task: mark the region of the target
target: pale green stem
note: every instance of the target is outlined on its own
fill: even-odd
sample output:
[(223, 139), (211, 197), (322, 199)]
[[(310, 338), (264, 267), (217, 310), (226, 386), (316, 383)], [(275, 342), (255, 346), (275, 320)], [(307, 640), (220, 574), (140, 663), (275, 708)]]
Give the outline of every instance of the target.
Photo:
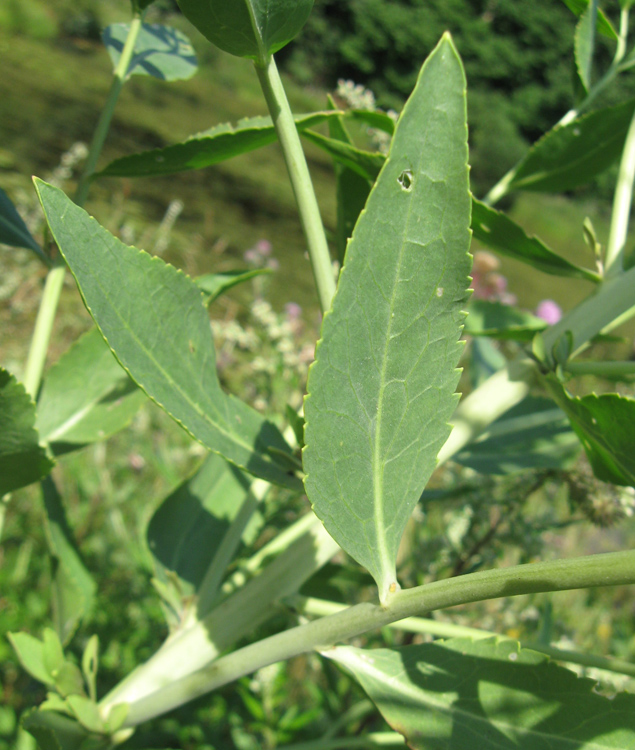
[(288, 745), (284, 745), (284, 750), (338, 750), (357, 749), (361, 750), (388, 747), (398, 747), (405, 748), (405, 741), (404, 736), (396, 732), (378, 732), (359, 737), (345, 737), (329, 739), (321, 739)]
[(609, 237), (604, 261), (605, 277), (609, 278), (620, 274), (623, 269), (623, 258), (632, 203), (633, 184), (635, 177), (635, 114), (630, 124), (623, 150), (615, 192)]
[[(436, 582), (391, 594), (386, 606), (367, 603), (355, 605), (343, 611), (282, 632), (220, 658), (194, 673), (172, 681), (166, 679), (165, 686), (150, 695), (131, 702), (125, 726), (134, 726), (166, 712), (267, 665), (316, 649), (322, 650), (404, 618), (428, 613), (435, 610), (478, 601), (533, 593), (635, 583), (635, 551), (620, 552), (524, 565), (475, 573)], [(108, 702), (110, 707), (117, 701), (111, 697)]]
[(258, 76), (282, 149), (306, 239), (321, 309), (324, 314), (330, 309), (332, 298), (335, 292), (334, 274), (323, 225), (312, 182), (294, 119), (273, 56), (271, 56), (266, 66), (255, 65)]
[[(481, 640), (494, 637), (500, 639), (517, 640), (504, 635), (484, 630), (426, 618), (412, 617), (388, 624), (391, 629), (443, 638), (470, 638), (474, 640)], [(521, 646), (547, 655), (556, 660), (578, 665), (602, 669), (635, 677), (635, 664), (624, 660), (566, 650), (532, 641), (521, 641)], [(328, 616), (347, 609), (346, 605), (307, 597), (296, 596), (291, 598), (291, 602), (304, 614), (310, 614), (320, 616)]]
[[(628, 32), (628, 20), (629, 14), (628, 10), (622, 10), (620, 16), (620, 26), (616, 51), (611, 65), (600, 79), (593, 85), (584, 99), (578, 106), (571, 109), (559, 120), (554, 127), (561, 127), (570, 123), (590, 108), (596, 99), (621, 71), (620, 65), (626, 51), (626, 44)], [(514, 179), (522, 160), (511, 169), (494, 185), (482, 200), (488, 205), (495, 205), (507, 192), (510, 184)]]
[(297, 591), (302, 584), (340, 549), (314, 516), (314, 523), (303, 536), (272, 562), (255, 578), (217, 607), (201, 621), (185, 630), (179, 630), (144, 664), (138, 667), (106, 696), (101, 704), (104, 713), (114, 704), (145, 699), (152, 701), (152, 696), (175, 680), (184, 679), (191, 673), (209, 663), (238, 640), (268, 620), (280, 610), (279, 602)]
[[(24, 383), (27, 392), (35, 399), (39, 388), (46, 359), (56, 313), (65, 277), (65, 265), (60, 257), (48, 273), (36, 321), (25, 368)], [(91, 179), (111, 122), (115, 106), (126, 77), (138, 35), (142, 26), (142, 15), (135, 15), (131, 23), (129, 32), (119, 61), (114, 73), (112, 85), (106, 102), (99, 119), (82, 173), (76, 190), (75, 201), (77, 205), (83, 206), (88, 194)]]
[(568, 362), (565, 367), (567, 373), (574, 376), (591, 375), (598, 377), (615, 378), (630, 378), (635, 377), (635, 362), (629, 361), (619, 362), (583, 361), (581, 362)]

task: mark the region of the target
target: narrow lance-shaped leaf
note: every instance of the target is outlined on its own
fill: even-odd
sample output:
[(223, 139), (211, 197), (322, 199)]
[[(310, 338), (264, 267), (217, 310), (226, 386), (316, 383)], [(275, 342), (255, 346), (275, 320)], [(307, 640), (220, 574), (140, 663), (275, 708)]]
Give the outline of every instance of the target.
[(587, 8), (581, 16), (576, 28), (574, 49), (576, 66), (579, 77), (586, 91), (590, 90), (591, 84), (591, 78), (592, 66), (595, 42), (595, 36), (597, 17), (597, 7), (593, 7), (594, 3), (590, 2)]
[(265, 64), (271, 55), (283, 47), (297, 35), (307, 21), (313, 6), (313, 0), (224, 0), (177, 0), (183, 13), (198, 30), (210, 41), (223, 50), (237, 56), (251, 59), (261, 64)]
[[(190, 41), (184, 33), (169, 26), (153, 24), (143, 24), (138, 36), (126, 76), (139, 75), (151, 76), (166, 81), (187, 80), (196, 73), (198, 66), (196, 56)], [(102, 35), (103, 42), (107, 49), (114, 67), (116, 68), (130, 30), (130, 24), (118, 23), (107, 26)]]
[(550, 275), (580, 278), (597, 283), (601, 279), (597, 273), (573, 264), (547, 247), (539, 238), (527, 235), (523, 229), (506, 215), (473, 198), (472, 213), (472, 231), (476, 240), (502, 254), (520, 261)]
[(268, 268), (255, 268), (257, 269), (237, 270), (227, 271), (200, 276), (194, 279), (198, 287), (207, 295), (206, 304), (209, 305), (225, 292), (238, 285), (261, 275), (267, 275), (273, 272)]
[(307, 492), (316, 512), (337, 542), (370, 571), (378, 584), (382, 602), (396, 586), (395, 560), (403, 530), (436, 464), (436, 455), (450, 432), (448, 421), (456, 405), (457, 364), (462, 346), (458, 342), (467, 299), (470, 208), (467, 163), (466, 91), (462, 64), (448, 34), (425, 62), (415, 89), (398, 124), (389, 156), (351, 238), (332, 309), (326, 316), (308, 383), (304, 459)]
[[(610, 21), (603, 11), (598, 9), (597, 28), (598, 32), (613, 40), (617, 40), (618, 36)], [(590, 0), (562, 0), (567, 7), (578, 17), (584, 15), (590, 4)]]
[[(274, 143), (277, 137), (270, 117), (259, 116), (240, 120), (235, 126), (228, 123), (218, 125), (196, 135), (181, 143), (132, 155), (115, 160), (96, 176), (115, 176), (134, 177), (167, 175), (195, 169), (201, 169)], [(296, 115), (294, 119), (298, 130), (316, 126), (341, 113), (335, 112), (316, 112), (316, 113)]]
[(596, 111), (577, 119), (566, 125), (557, 126), (544, 135), (531, 149), (515, 170), (508, 189), (553, 192), (562, 192), (589, 183), (594, 177), (608, 169), (621, 155), (626, 136), (635, 108), (635, 99), (631, 99), (617, 106)]
[(38, 434), (34, 426), (35, 420), (35, 405), (23, 386), (8, 372), (0, 367), (0, 498), (7, 493), (35, 482), (48, 474), (54, 465), (40, 445)]
[(365, 650), (341, 646), (325, 653), (353, 674), (393, 728), (402, 733), (413, 750), (470, 750), (492, 748), (499, 750), (619, 750), (635, 747), (635, 696), (624, 693), (610, 699), (595, 693), (596, 680), (578, 678), (574, 673), (550, 662), (547, 656), (521, 647), (514, 641), (452, 639), (448, 641), (401, 648)]
[(299, 481), (288, 473), (288, 462), (280, 463), (275, 452), (290, 453), (290, 449), (275, 426), (243, 402), (222, 392), (216, 369), (212, 331), (201, 293), (192, 280), (161, 260), (120, 242), (59, 190), (38, 180), (36, 186), (52, 233), (77, 283), (88, 309), (120, 363), (144, 391), (194, 437), (210, 449), (249, 472), (275, 483), (296, 487)]

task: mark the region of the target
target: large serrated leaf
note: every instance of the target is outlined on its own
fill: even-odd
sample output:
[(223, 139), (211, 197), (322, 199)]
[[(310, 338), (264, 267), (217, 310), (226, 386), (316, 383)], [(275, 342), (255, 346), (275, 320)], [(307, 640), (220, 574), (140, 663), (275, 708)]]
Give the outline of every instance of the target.
[(467, 299), (470, 208), (467, 165), (465, 81), (460, 60), (449, 35), (444, 37), (422, 68), (417, 85), (399, 120), (389, 157), (355, 229), (331, 311), (325, 317), (315, 364), (311, 367), (305, 410), (306, 419), (304, 460), (307, 492), (316, 512), (336, 541), (371, 572), (378, 584), (382, 601), (396, 586), (395, 559), (403, 530), (436, 464), (436, 456), (451, 430), (447, 424), (456, 404), (457, 364), (462, 346), (458, 342)]
[(600, 279), (598, 274), (587, 269), (577, 266), (551, 250), (537, 237), (527, 235), (523, 229), (506, 215), (473, 198), (472, 211), (472, 229), (475, 239), (500, 253), (525, 263), (547, 274), (568, 277), (581, 278), (597, 283)]
[(270, 56), (293, 39), (305, 24), (312, 9), (314, 0), (222, 0), (178, 0), (182, 12), (208, 40), (230, 54), (251, 59), (261, 64), (266, 63)]
[[(197, 169), (201, 169), (274, 143), (277, 137), (274, 126), (270, 117), (257, 116), (240, 120), (235, 126), (225, 122), (195, 135), (181, 143), (132, 155), (115, 160), (96, 176), (113, 176), (134, 177), (167, 175)], [(295, 116), (296, 127), (301, 131), (306, 128), (315, 126), (341, 113), (328, 111)]]
[(596, 681), (578, 678), (573, 672), (549, 662), (548, 657), (527, 649), (512, 641), (452, 639), (448, 641), (401, 648), (368, 650), (340, 647), (324, 653), (353, 673), (391, 726), (404, 735), (412, 750), (537, 750), (622, 750), (635, 747), (635, 696), (621, 693), (611, 700), (594, 692)]
[(128, 425), (146, 398), (116, 360), (96, 327), (78, 339), (74, 344), (47, 373), (38, 401), (36, 426), (44, 443), (48, 443), (55, 455), (78, 449), (88, 444), (108, 438)]
[(635, 108), (635, 99), (631, 99), (617, 106), (596, 111), (562, 126), (557, 126), (544, 135), (531, 149), (515, 170), (508, 189), (553, 192), (563, 192), (588, 183), (611, 166), (620, 156)]
[[(126, 76), (139, 75), (151, 76), (166, 81), (187, 80), (195, 74), (198, 68), (195, 52), (188, 37), (181, 31), (168, 26), (155, 24), (143, 24), (137, 38)], [(104, 31), (102, 37), (114, 67), (118, 64), (130, 30), (130, 24), (118, 23), (108, 26)]]
[(35, 419), (35, 405), (23, 386), (8, 372), (0, 367), (0, 498), (7, 493), (35, 482), (48, 474), (54, 464), (48, 459), (44, 450), (39, 444), (38, 433), (34, 427)]
[(280, 463), (275, 451), (291, 452), (277, 428), (244, 403), (222, 391), (216, 370), (212, 331), (201, 293), (192, 280), (161, 260), (120, 242), (59, 190), (38, 180), (36, 186), (52, 233), (77, 282), (87, 307), (121, 365), (147, 394), (202, 444), (249, 472), (275, 483), (296, 487), (299, 480), (289, 475), (287, 462)]

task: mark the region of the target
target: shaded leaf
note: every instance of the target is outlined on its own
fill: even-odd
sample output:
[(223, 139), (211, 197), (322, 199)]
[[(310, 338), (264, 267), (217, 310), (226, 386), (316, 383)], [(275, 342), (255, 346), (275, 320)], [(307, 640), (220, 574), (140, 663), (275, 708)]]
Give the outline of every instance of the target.
[[(354, 170), (334, 159), (334, 168), (336, 179), (336, 192), (337, 220), (335, 240), (336, 250), (340, 266), (343, 265), (346, 248), (348, 241), (352, 235), (356, 223), (364, 207), (372, 186), (372, 182)], [(351, 137), (347, 131), (342, 118), (338, 117), (329, 120), (329, 134), (331, 139), (352, 145)], [(335, 106), (329, 95), (329, 106), (335, 110)]]
[(271, 269), (267, 268), (256, 268), (258, 269), (240, 270), (235, 270), (203, 275), (194, 279), (197, 286), (207, 295), (206, 304), (209, 305), (224, 293), (235, 286), (252, 279), (260, 275), (272, 273)]
[(270, 447), (286, 452), (290, 450), (276, 427), (244, 403), (222, 391), (216, 370), (212, 331), (200, 291), (189, 278), (161, 260), (120, 242), (59, 190), (38, 180), (36, 185), (52, 233), (77, 282), (87, 307), (118, 360), (139, 386), (162, 408), (202, 444), (249, 472), (275, 483), (296, 487), (300, 484), (270, 452)]
[[(613, 40), (617, 40), (618, 36), (610, 21), (601, 9), (598, 9), (597, 28), (598, 32)], [(589, 0), (561, 0), (576, 16), (582, 16), (590, 5)]]
[(350, 143), (324, 136), (310, 130), (303, 130), (301, 135), (322, 149), (338, 162), (370, 181), (374, 182), (386, 160), (386, 156), (380, 153), (367, 151), (357, 148)]
[(266, 63), (271, 54), (282, 48), (297, 35), (309, 17), (313, 4), (313, 0), (233, 0), (229, 3), (225, 0), (178, 0), (182, 12), (195, 27), (210, 41), (221, 49), (236, 56), (249, 58), (262, 64)]
[[(135, 154), (115, 160), (96, 176), (115, 176), (134, 177), (167, 175), (190, 170), (204, 168), (276, 142), (277, 136), (270, 117), (259, 117), (241, 119), (235, 126), (228, 123), (218, 125), (191, 137), (187, 141), (162, 148)], [(334, 112), (319, 112), (306, 115), (296, 115), (294, 119), (299, 130), (315, 126), (338, 114)]]
[(183, 599), (191, 598), (199, 587), (229, 526), (238, 513), (249, 491), (250, 482), (248, 478), (217, 455), (211, 454), (191, 477), (178, 486), (161, 504), (154, 514), (147, 529), (148, 546), (155, 560), (159, 579), (167, 583), (177, 576), (179, 592)]
[(594, 52), (596, 23), (598, 14), (597, 9), (593, 10), (592, 3), (589, 3), (588, 7), (582, 14), (576, 28), (574, 46), (576, 67), (581, 82), (587, 92), (591, 86), (591, 77), (593, 56)]
[(23, 386), (7, 371), (0, 367), (0, 453), (0, 497), (9, 492), (34, 483), (49, 473), (54, 464), (47, 456), (43, 448), (39, 445), (38, 434), (34, 427), (35, 419), (35, 405)]
[(596, 283), (600, 281), (599, 275), (587, 269), (579, 267), (552, 251), (538, 238), (527, 235), (523, 229), (506, 215), (473, 198), (472, 215), (472, 230), (475, 239), (502, 254), (525, 263), (547, 274), (585, 279)]
[(396, 122), (389, 114), (376, 110), (361, 110), (354, 109), (345, 111), (346, 116), (359, 121), (363, 122), (372, 128), (380, 130), (390, 135), (394, 134)]
[(77, 340), (47, 373), (38, 401), (36, 425), (43, 442), (49, 443), (54, 454), (59, 455), (108, 438), (128, 425), (146, 398), (115, 358), (96, 327)]
[(31, 234), (6, 193), (0, 187), (0, 244), (30, 249), (34, 252), (48, 265), (49, 261)]
[(40, 750), (107, 750), (111, 745), (110, 738), (91, 735), (74, 719), (53, 711), (33, 709), (26, 714), (22, 721), (24, 728), (36, 738)]
[(594, 473), (600, 480), (623, 486), (635, 486), (635, 453), (633, 449), (635, 442), (635, 400), (615, 394), (589, 395), (580, 398), (570, 396), (554, 376), (549, 376), (546, 380), (550, 392), (558, 404), (567, 415), (584, 448)]
[(631, 99), (619, 105), (595, 111), (562, 126), (556, 126), (537, 141), (517, 167), (508, 188), (533, 191), (562, 192), (587, 184), (611, 166), (621, 155), (629, 126), (635, 110), (635, 99)]
[(483, 474), (506, 474), (531, 469), (559, 469), (566, 468), (577, 459), (581, 449), (580, 442), (563, 411), (555, 406), (552, 400), (532, 397), (527, 397), (497, 420), (477, 439), (453, 457), (455, 461)]
[(462, 347), (458, 340), (464, 315), (461, 311), (467, 300), (470, 202), (468, 187), (464, 76), (462, 66), (448, 34), (425, 62), (415, 89), (399, 120), (390, 155), (351, 238), (331, 311), (325, 316), (315, 364), (310, 368), (306, 414), (304, 462), (307, 492), (316, 512), (333, 538), (372, 574), (378, 584), (382, 601), (396, 585), (395, 560), (403, 530), (436, 464), (437, 453), (451, 431), (447, 423), (456, 405), (457, 363)]
[(53, 584), (52, 588), (53, 618), (57, 633), (62, 643), (68, 643), (82, 619), (87, 615), (93, 604), (97, 585), (83, 564), (67, 521), (61, 498), (51, 478), (47, 477), (42, 484), (43, 497), (46, 513), (46, 529), (50, 552), (53, 560)]
[(472, 299), (468, 307), (468, 316), (465, 323), (464, 333), (474, 336), (487, 336), (491, 338), (502, 340), (511, 340), (524, 342), (532, 340), (536, 332), (544, 330), (548, 325), (544, 320), (510, 305), (505, 305), (497, 301), (492, 301), (481, 299)]
[[(151, 76), (165, 81), (186, 80), (190, 78), (196, 73), (198, 66), (196, 56), (190, 41), (184, 33), (170, 26), (143, 24), (135, 44), (134, 50), (126, 76), (136, 75)], [(119, 62), (130, 28), (130, 24), (116, 23), (105, 28), (102, 37), (115, 69)]]
[(352, 672), (391, 726), (405, 736), (410, 747), (416, 750), (472, 750), (476, 748), (496, 748), (500, 750), (534, 750), (539, 747), (554, 750), (621, 750), (635, 746), (635, 696), (623, 693), (611, 700), (595, 692), (596, 681), (577, 677), (573, 672), (549, 662), (548, 657), (521, 647), (514, 641), (452, 639), (448, 641), (401, 648), (364, 650), (345, 646), (324, 653)]

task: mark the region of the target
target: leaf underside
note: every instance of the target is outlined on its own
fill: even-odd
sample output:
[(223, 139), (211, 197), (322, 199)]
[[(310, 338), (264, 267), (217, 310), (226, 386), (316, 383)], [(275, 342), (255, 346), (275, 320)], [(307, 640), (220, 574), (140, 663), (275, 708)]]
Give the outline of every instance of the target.
[(437, 454), (450, 432), (448, 421), (456, 405), (457, 364), (462, 346), (458, 342), (468, 294), (470, 199), (468, 187), (465, 98), (465, 81), (461, 63), (448, 35), (425, 62), (416, 87), (400, 118), (389, 157), (350, 240), (332, 311), (326, 315), (308, 383), (304, 460), (306, 489), (315, 511), (336, 541), (371, 573), (377, 582), (382, 600), (396, 586), (395, 559), (403, 530), (435, 466)]

